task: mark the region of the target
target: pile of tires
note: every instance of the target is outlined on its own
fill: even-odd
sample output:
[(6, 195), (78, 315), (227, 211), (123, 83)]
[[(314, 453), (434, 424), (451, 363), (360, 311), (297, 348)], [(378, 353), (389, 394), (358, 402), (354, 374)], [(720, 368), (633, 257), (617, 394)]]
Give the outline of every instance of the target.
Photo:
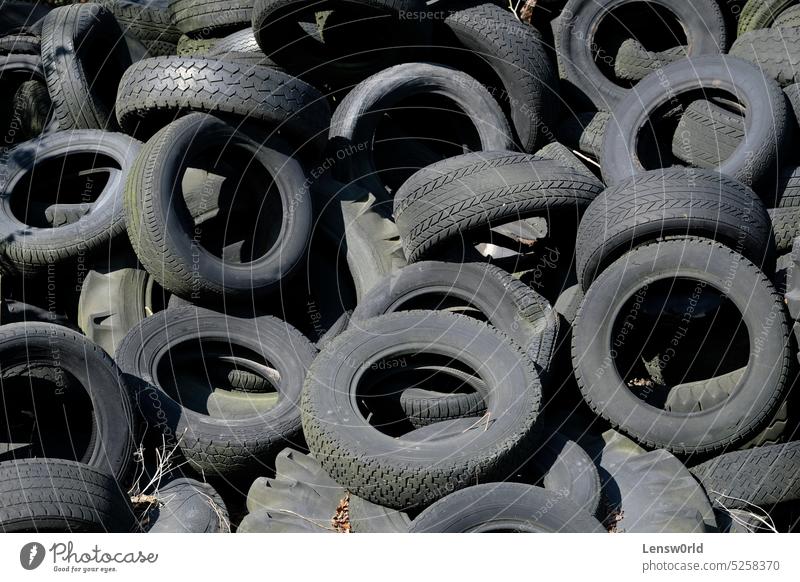
[(727, 532), (796, 530), (800, 475), (796, 399), (800, 298), (800, 160), (794, 153), (800, 110), (799, 6), (787, 0), (550, 0), (511, 8), (503, 1), (301, 0), (98, 0), (94, 2), (40, 2), (0, 12), (0, 239), (0, 531), (219, 532)]

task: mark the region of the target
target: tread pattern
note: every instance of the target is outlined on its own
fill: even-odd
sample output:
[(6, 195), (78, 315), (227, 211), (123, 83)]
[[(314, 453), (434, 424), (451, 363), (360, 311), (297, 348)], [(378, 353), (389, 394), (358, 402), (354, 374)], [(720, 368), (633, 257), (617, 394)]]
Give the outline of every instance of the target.
[(773, 77), (783, 88), (799, 81), (798, 72), (800, 68), (800, 28), (766, 28), (747, 32), (738, 38), (730, 50), (730, 54), (753, 63), (762, 69), (766, 75)]
[(187, 34), (194, 35), (201, 33), (207, 36), (214, 34), (218, 36), (220, 31), (238, 27), (243, 28), (250, 24), (254, 0), (171, 0), (168, 9), (172, 21), (178, 29)]
[(614, 71), (617, 78), (623, 81), (639, 81), (650, 74), (677, 60), (688, 56), (688, 47), (682, 46), (674, 47), (658, 52), (647, 51), (643, 45), (635, 39), (627, 39), (620, 47), (614, 62)]
[(710, 101), (700, 100), (691, 103), (681, 117), (673, 138), (672, 151), (677, 158), (688, 164), (703, 168), (715, 168), (732, 155), (745, 138), (745, 122), (743, 117), (730, 112)]

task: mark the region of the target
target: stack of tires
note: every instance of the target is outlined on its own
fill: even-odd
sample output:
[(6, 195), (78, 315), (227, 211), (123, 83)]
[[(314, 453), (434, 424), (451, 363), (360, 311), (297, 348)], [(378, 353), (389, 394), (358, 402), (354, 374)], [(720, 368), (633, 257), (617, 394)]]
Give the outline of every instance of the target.
[(798, 351), (792, 323), (798, 317), (800, 236), (799, 158), (794, 155), (800, 98), (794, 79), (800, 14), (791, 0), (559, 0), (525, 3), (517, 14), (503, 2), (396, 0), (224, 0), (147, 2), (103, 0), (88, 3), (42, 2), (0, 13), (0, 99), (4, 100), (0, 161), (0, 531), (294, 532), (718, 532), (795, 529), (800, 471), (794, 386)]

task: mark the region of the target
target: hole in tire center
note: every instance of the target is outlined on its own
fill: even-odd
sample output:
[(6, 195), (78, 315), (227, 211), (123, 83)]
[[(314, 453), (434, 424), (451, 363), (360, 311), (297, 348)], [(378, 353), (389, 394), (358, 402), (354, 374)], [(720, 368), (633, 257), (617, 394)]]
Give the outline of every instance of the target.
[(195, 243), (217, 258), (231, 264), (244, 264), (257, 261), (265, 256), (280, 242), (284, 224), (284, 209), (279, 190), (271, 174), (247, 150), (229, 144), (222, 148), (209, 148), (191, 161), (190, 167), (185, 170), (181, 178), (181, 190), (184, 202), (190, 218), (190, 235)]
[[(55, 157), (36, 163), (32, 171), (27, 172), (14, 187), (10, 196), (10, 210), (16, 219), (29, 226), (37, 228), (48, 228), (76, 222), (100, 196), (106, 187), (111, 176), (108, 170), (121, 171), (119, 164), (109, 156), (93, 153), (75, 153)], [(66, 205), (87, 205), (82, 209), (69, 210), (63, 215), (53, 211), (58, 207)]]
[(395, 193), (403, 183), (417, 171), (436, 162), (471, 151), (481, 151), (481, 140), (474, 123), (454, 101), (445, 96), (430, 93), (411, 96), (394, 104), (389, 111), (382, 113), (375, 129), (372, 156), (379, 178), (390, 193)]
[[(638, 397), (652, 406), (667, 410), (698, 411), (721, 404), (736, 386), (743, 370), (748, 364), (750, 352), (749, 334), (741, 313), (732, 301), (711, 285), (684, 277), (657, 281), (640, 290), (623, 305), (616, 318), (611, 333), (611, 356), (617, 372), (629, 389)], [(712, 378), (733, 380), (703, 384)]]
[[(394, 437), (403, 436), (422, 425), (446, 419), (441, 416), (443, 410), (439, 403), (441, 399), (455, 396), (474, 395), (466, 403), (466, 407), (460, 410), (462, 417), (481, 417), (486, 410), (486, 396), (475, 388), (484, 384), (473, 367), (450, 357), (427, 353), (390, 355), (370, 363), (359, 379), (355, 389), (355, 396), (359, 412), (368, 423), (382, 433)], [(417, 411), (413, 420), (407, 413), (413, 409)], [(428, 393), (406, 392), (410, 390), (423, 390)]]
[(87, 459), (89, 446), (95, 431), (95, 421), (91, 399), (72, 374), (61, 368), (49, 365), (31, 367), (21, 374), (2, 379), (2, 398), (0, 402), (0, 461), (24, 458), (56, 458), (79, 461)]
[[(741, 117), (743, 126), (747, 119), (747, 107), (727, 91), (715, 89), (697, 89), (677, 95), (667, 103), (654, 110), (643, 127), (639, 131), (635, 140), (635, 154), (644, 170), (649, 170), (679, 166), (694, 166), (713, 168), (726, 160), (727, 144), (731, 138), (725, 127), (713, 125), (702, 132), (709, 133), (714, 141), (701, 150), (694, 144), (700, 136), (689, 127), (681, 125), (683, 115), (692, 104), (704, 116), (710, 117), (713, 109), (734, 117)], [(704, 158), (709, 155), (717, 157), (711, 165)], [(741, 143), (740, 139), (735, 142), (737, 147)]]
[[(279, 397), (280, 374), (274, 366), (259, 353), (246, 347), (232, 344), (225, 340), (196, 338), (177, 343), (160, 356), (155, 368), (155, 379), (160, 388), (184, 407), (199, 413), (224, 417), (225, 411), (216, 411), (209, 407), (209, 398), (213, 401), (221, 397), (238, 409), (254, 414), (268, 410), (275, 406)], [(230, 397), (238, 397), (236, 402)]]
[(621, 45), (625, 40), (633, 38), (641, 44), (646, 51), (659, 52), (675, 47), (687, 45), (688, 41), (684, 28), (674, 13), (666, 7), (646, 2), (631, 2), (606, 12), (597, 24), (591, 45), (594, 62), (606, 78), (621, 86), (632, 87), (636, 82), (626, 83), (616, 77), (614, 70), (615, 59)]

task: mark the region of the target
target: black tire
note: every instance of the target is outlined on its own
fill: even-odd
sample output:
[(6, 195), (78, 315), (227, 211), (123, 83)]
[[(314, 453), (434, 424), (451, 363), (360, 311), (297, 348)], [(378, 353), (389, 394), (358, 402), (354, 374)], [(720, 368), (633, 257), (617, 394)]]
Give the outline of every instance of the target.
[(230, 533), (231, 529), (227, 507), (217, 492), (210, 484), (187, 478), (176, 478), (160, 485), (155, 493), (158, 504), (147, 512), (145, 530), (149, 533)]
[(800, 28), (778, 28), (754, 30), (739, 37), (731, 48), (730, 54), (757, 65), (766, 75), (776, 80), (782, 88), (799, 82), (798, 71), (800, 64), (800, 49), (798, 45), (800, 41)]
[(531, 153), (551, 141), (560, 107), (558, 96), (558, 78), (555, 66), (542, 39), (533, 27), (522, 23), (506, 8), (485, 2), (454, 11), (443, 22), (466, 50), (476, 54), (490, 65), (499, 78), (503, 86), (504, 99), (508, 100), (512, 122), (524, 151)]
[(770, 28), (795, 28), (800, 27), (800, 5), (794, 5), (782, 11), (772, 24)]
[[(734, 57), (709, 55), (681, 60), (664, 68), (660, 74), (649, 77), (638, 84), (614, 109), (614, 122), (608, 126), (603, 145), (602, 172), (607, 184), (612, 185), (644, 170), (657, 168), (663, 161), (655, 159), (643, 161), (640, 156), (639, 137), (644, 131), (651, 116), (688, 92), (704, 89), (734, 94), (746, 109), (745, 122), (745, 138), (733, 154), (719, 166), (719, 171), (751, 186), (767, 176), (784, 152), (791, 136), (791, 127), (785, 97), (777, 84), (766, 79), (760, 68)], [(669, 83), (671, 91), (665, 92), (662, 83)], [(651, 154), (659, 153), (656, 148)]]
[(350, 499), (350, 521), (353, 533), (407, 533), (411, 524), (411, 520), (407, 514), (401, 511), (390, 509), (370, 502), (353, 495)]
[(219, 39), (213, 38), (201, 38), (195, 39), (185, 35), (181, 35), (175, 47), (175, 55), (182, 57), (207, 57), (216, 45)]
[(566, 119), (559, 127), (559, 137), (566, 144), (597, 160), (601, 159), (604, 136), (608, 125), (611, 119), (611, 113), (607, 111), (581, 113)]
[[(0, 180), (0, 231), (4, 240), (1, 271), (28, 274), (44, 271), (50, 266), (98, 251), (125, 231), (125, 216), (122, 205), (125, 182), (141, 147), (141, 142), (122, 134), (92, 130), (50, 132), (35, 140), (21, 144), (7, 154), (5, 168)], [(64, 197), (68, 179), (82, 180), (77, 203), (58, 204), (59, 196)], [(104, 172), (106, 167), (108, 178), (98, 196), (92, 190), (93, 179), (81, 178), (93, 171)], [(77, 169), (67, 160), (73, 155), (91, 167)], [(50, 198), (36, 205), (39, 188), (48, 188)], [(61, 173), (51, 177), (44, 169), (37, 173), (37, 168), (55, 168)], [(94, 197), (94, 201), (85, 201), (88, 195)], [(24, 231), (26, 236), (17, 236)]]
[(558, 142), (552, 142), (535, 153), (535, 157), (556, 161), (561, 165), (573, 169), (586, 176), (592, 178), (596, 177), (594, 173), (587, 167), (585, 163), (578, 158), (568, 147)]
[(216, 41), (213, 48), (209, 53), (210, 56), (223, 56), (230, 53), (255, 53), (267, 58), (263, 53), (256, 40), (252, 28), (248, 28), (233, 33)]
[(711, 171), (691, 171), (677, 169), (655, 170), (637, 175), (606, 190), (589, 205), (580, 224), (576, 245), (577, 277), (585, 291), (606, 267), (630, 250), (647, 243), (671, 236), (687, 236), (708, 238), (726, 245), (754, 263), (770, 270), (774, 265), (774, 245), (771, 235), (770, 218), (763, 203), (751, 189), (732, 179)]
[(56, 8), (46, 16), (43, 22), (41, 52), (42, 62), (59, 129), (113, 129), (117, 126), (114, 111), (117, 88), (124, 72), (131, 64), (131, 58), (120, 27), (112, 13), (99, 4), (83, 4)]
[[(791, 357), (788, 340), (789, 330), (781, 299), (763, 273), (745, 258), (716, 242), (700, 239), (679, 239), (642, 246), (620, 258), (601, 274), (587, 291), (573, 328), (573, 360), (576, 378), (585, 399), (595, 412), (643, 444), (682, 454), (711, 453), (746, 441), (760, 431), (773, 417), (787, 391)], [(628, 300), (637, 292), (660, 280), (674, 278), (702, 282), (727, 296), (739, 311), (748, 330), (751, 353), (746, 372), (736, 391), (724, 401), (724, 406), (717, 405), (703, 411), (686, 414), (669, 412), (642, 400), (630, 390), (614, 363), (607, 363), (616, 351), (611, 345), (616, 318)], [(730, 268), (735, 270), (735, 279), (729, 279)], [(763, 321), (772, 322), (768, 329)], [(763, 335), (754, 334), (763, 328)]]
[[(596, 35), (604, 20), (615, 18), (614, 11), (624, 6), (633, 4), (636, 0), (569, 0), (554, 26), (555, 44), (562, 81), (581, 101), (589, 100), (599, 110), (612, 110), (625, 98), (627, 89), (609, 78), (598, 65), (600, 58), (595, 59), (595, 53), (610, 55), (616, 55), (616, 48), (598, 46)], [(646, 3), (649, 9), (656, 7), (666, 9), (679, 21), (687, 39), (675, 39), (675, 45), (688, 44), (688, 54), (693, 57), (706, 54), (718, 54), (727, 50), (728, 40), (724, 18), (717, 1), (709, 0), (689, 3), (678, 3), (668, 0), (650, 0)], [(652, 12), (650, 17), (656, 23), (658, 16)], [(626, 38), (619, 38), (620, 45)]]
[(687, 47), (680, 46), (657, 52), (647, 51), (642, 44), (635, 39), (627, 39), (620, 47), (614, 60), (614, 71), (617, 78), (622, 81), (632, 81), (637, 82), (668, 64), (687, 57)]
[(125, 34), (130, 35), (144, 42), (155, 41), (176, 45), (181, 35), (181, 31), (173, 25), (169, 13), (152, 5), (147, 6), (125, 0), (104, 0), (99, 2), (112, 12)]
[(125, 493), (114, 479), (106, 473), (80, 463), (57, 459), (32, 459), (0, 463), (0, 531), (7, 533), (125, 533), (132, 531), (134, 524), (133, 511)]
[[(14, 438), (28, 423), (18, 424), (20, 411), (14, 407), (23, 402), (12, 398), (15, 394), (21, 397), (27, 391), (35, 411), (38, 400), (40, 409), (34, 422), (50, 423), (49, 431), (57, 431), (56, 436), (48, 435), (47, 426), (38, 426), (37, 438), (27, 447), (5, 453), (2, 460), (31, 456), (63, 457), (83, 463), (112, 475), (124, 483), (132, 464), (134, 423), (130, 398), (116, 365), (100, 348), (78, 333), (61, 326), (45, 323), (26, 322), (4, 325), (0, 334), (0, 355), (3, 361), (2, 380), (4, 397), (3, 436), (6, 442), (16, 442)], [(46, 381), (40, 384), (34, 383), (37, 379)]]
[(691, 471), (703, 486), (708, 494), (718, 505), (730, 509), (748, 509), (755, 505), (769, 512), (775, 504), (800, 500), (800, 440), (787, 443), (761, 447), (744, 451), (726, 453), (693, 467)]
[(794, 239), (800, 235), (800, 208), (794, 207), (770, 209), (767, 211), (771, 222), (775, 241), (775, 249), (777, 253), (786, 253), (791, 251)]
[(194, 111), (233, 116), (239, 121), (243, 120), (267, 124), (278, 130), (299, 148), (309, 144), (321, 149), (326, 144), (330, 113), (328, 106), (322, 95), (313, 87), (273, 68), (238, 64), (221, 60), (181, 57), (159, 57), (139, 61), (127, 70), (121, 81), (117, 104), (117, 113), (120, 123), (128, 132), (141, 131), (151, 134), (183, 112)]
[(764, 29), (769, 28), (782, 12), (796, 2), (796, 0), (749, 0), (745, 5), (739, 17), (737, 32), (740, 37), (749, 32), (759, 29)]
[(583, 211), (602, 189), (601, 182), (576, 171), (529, 155), (510, 152), (480, 152), (451, 158), (430, 166), (414, 174), (401, 188), (395, 197), (394, 212), (406, 256), (411, 263), (432, 255), (438, 245), (452, 238), (534, 216), (559, 217), (564, 221), (555, 228), (560, 228), (572, 222), (576, 228)]
[(516, 483), (487, 483), (474, 486), (452, 493), (421, 512), (413, 521), (409, 531), (413, 533), (478, 533), (501, 532), (528, 533), (606, 533), (599, 521), (559, 494), (542, 488)]
[(177, 44), (161, 41), (152, 40), (150, 41), (141, 41), (146, 51), (142, 58), (151, 57), (155, 57), (173, 55), (177, 55)]
[(679, 122), (672, 141), (672, 153), (678, 159), (688, 164), (703, 168), (716, 168), (732, 156), (745, 137), (745, 123), (743, 117), (707, 100), (699, 100), (691, 103), (686, 109)]
[[(337, 158), (345, 161), (336, 165), (335, 174), (344, 183), (356, 182), (381, 200), (387, 199), (390, 195), (382, 181), (373, 157), (372, 147), (382, 114), (398, 103), (412, 97), (424, 95), (437, 95), (446, 97), (457, 105), (479, 136), (480, 151), (513, 149), (511, 132), (504, 114), (498, 103), (484, 87), (469, 75), (448, 67), (424, 63), (406, 63), (389, 68), (366, 79), (350, 91), (336, 109), (332, 118), (329, 136), (331, 147), (337, 150)], [(338, 152), (345, 152), (347, 156), (339, 156)]]
[(46, 84), (42, 81), (35, 79), (31, 79), (20, 84), (13, 96), (12, 109), (18, 117), (21, 126), (17, 137), (19, 142), (34, 139), (44, 132), (55, 129), (52, 117), (52, 104)]
[(0, 38), (0, 55), (21, 54), (36, 55), (40, 54), (41, 39), (37, 35), (20, 33), (4, 35)]
[(84, 278), (78, 303), (77, 324), (86, 336), (112, 355), (129, 331), (146, 317), (165, 308), (165, 296), (150, 274), (141, 269), (131, 268), (124, 268), (113, 270), (90, 270)]
[[(411, 312), (374, 317), (357, 329), (348, 330), (333, 340), (317, 358), (309, 372), (303, 395), (303, 427), (309, 447), (332, 478), (360, 497), (391, 508), (406, 509), (431, 503), (448, 492), (468, 486), (473, 479), (503, 478), (520, 465), (521, 458), (538, 437), (534, 428), (538, 412), (541, 390), (536, 372), (520, 350), (494, 329), (466, 317), (436, 312)], [(485, 383), (493, 398), (487, 399), (487, 420), (474, 430), (447, 438), (424, 442), (394, 438), (372, 426), (356, 405), (353, 393), (359, 390), (355, 377), (363, 365), (407, 353), (410, 349), (452, 358), (472, 368)]]
[[(314, 76), (333, 84), (344, 84), (348, 88), (374, 73), (408, 58), (410, 47), (429, 43), (431, 24), (429, 19), (401, 18), (401, 13), (418, 14), (426, 11), (425, 0), (337, 0), (333, 2), (326, 0), (256, 0), (253, 7), (252, 28), (255, 37), (264, 54), (281, 66), (300, 76)], [(317, 12), (332, 11), (335, 18), (337, 8), (344, 11), (344, 15), (334, 28), (335, 38), (331, 39), (317, 17)], [(354, 36), (357, 40), (347, 39), (348, 35)]]
[(469, 315), (471, 310), (478, 310), (477, 315), (514, 340), (533, 361), (540, 373), (548, 371), (554, 354), (559, 329), (557, 316), (548, 302), (533, 290), (498, 267), (477, 263), (460, 264), (439, 262), (421, 262), (403, 268), (386, 278), (363, 297), (352, 314), (349, 327), (357, 327), (361, 322), (380, 315), (412, 309), (436, 309), (453, 310), (458, 307), (451, 302), (467, 307), (463, 314)]
[[(186, 307), (166, 310), (145, 319), (129, 333), (118, 349), (116, 359), (137, 389), (139, 406), (151, 429), (162, 434), (171, 445), (177, 445), (193, 467), (208, 474), (229, 475), (273, 462), (276, 452), (300, 436), (300, 413), (299, 406), (303, 380), (316, 351), (306, 338), (286, 323), (271, 317), (245, 319), (229, 317), (206, 310)], [(277, 404), (265, 410), (255, 410), (249, 417), (232, 419), (217, 419), (187, 407), (193, 404), (182, 401), (190, 392), (182, 392), (165, 384), (163, 371), (159, 378), (159, 363), (177, 357), (178, 350), (194, 342), (213, 347), (215, 342), (230, 346), (229, 350), (244, 349), (267, 361), (281, 376), (276, 388), (280, 395)], [(208, 379), (197, 376), (197, 380), (207, 383)], [(203, 357), (198, 351), (194, 357)]]
[(221, 32), (247, 27), (250, 23), (254, 0), (170, 0), (168, 7), (168, 11), (175, 26), (184, 33), (191, 35), (212, 35), (219, 36)]
[[(311, 233), (311, 203), (306, 176), (299, 163), (271, 146), (275, 143), (258, 144), (226, 123), (209, 115), (196, 113), (177, 120), (160, 131), (144, 146), (128, 180), (124, 206), (128, 224), (128, 234), (134, 249), (142, 264), (165, 289), (186, 299), (217, 303), (223, 300), (248, 300), (274, 291), (281, 280), (291, 273), (303, 258)], [(249, 256), (223, 260), (222, 250), (215, 254), (196, 242), (198, 224), (192, 219), (183, 197), (173, 195), (173, 188), (188, 163), (207, 154), (214, 148), (224, 148), (222, 156), (227, 163), (233, 163), (232, 153), (241, 152), (246, 169), (255, 168), (273, 179), (276, 192), (269, 199), (281, 203), (275, 214), (281, 219), (280, 236), (258, 251), (261, 255), (248, 260)], [(246, 205), (241, 193), (253, 185), (239, 184), (232, 196), (239, 196), (238, 208), (250, 208), (258, 216), (266, 207), (263, 200), (254, 208)], [(224, 232), (261, 239), (263, 234), (252, 224), (252, 232)], [(232, 245), (224, 235), (220, 244)], [(234, 207), (232, 198), (226, 206)]]

